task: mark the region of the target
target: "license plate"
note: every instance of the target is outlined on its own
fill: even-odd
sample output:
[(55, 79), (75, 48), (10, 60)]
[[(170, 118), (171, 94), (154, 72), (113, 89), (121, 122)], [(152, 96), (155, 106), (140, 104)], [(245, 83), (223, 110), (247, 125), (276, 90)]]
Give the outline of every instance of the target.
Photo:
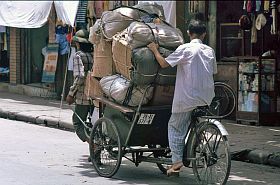
[(141, 114), (139, 119), (137, 123), (138, 124), (152, 124), (152, 122), (154, 118), (155, 114)]

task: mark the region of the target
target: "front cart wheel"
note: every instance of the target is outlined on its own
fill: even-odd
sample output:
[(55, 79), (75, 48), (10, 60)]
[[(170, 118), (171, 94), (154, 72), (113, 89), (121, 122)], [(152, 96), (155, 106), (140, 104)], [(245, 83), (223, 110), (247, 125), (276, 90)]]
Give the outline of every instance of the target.
[(103, 117), (97, 120), (94, 125), (90, 136), (89, 148), (91, 160), (95, 169), (100, 176), (107, 177), (112, 177), (117, 171), (118, 170), (121, 163), (122, 156), (120, 139), (118, 130), (114, 123), (108, 119)]
[(195, 133), (191, 148), (191, 156), (196, 159), (192, 161), (193, 172), (196, 177), (199, 184), (204, 185), (225, 185), (228, 179), (230, 173), (231, 163), (229, 147), (227, 137), (222, 135), (219, 129), (213, 124), (206, 124), (199, 130), (197, 135)]

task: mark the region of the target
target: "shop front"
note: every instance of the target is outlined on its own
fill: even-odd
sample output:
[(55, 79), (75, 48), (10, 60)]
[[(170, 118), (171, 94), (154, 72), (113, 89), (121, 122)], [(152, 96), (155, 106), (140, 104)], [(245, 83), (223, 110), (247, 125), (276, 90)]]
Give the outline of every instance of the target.
[(9, 82), (9, 76), (10, 72), (9, 63), (8, 51), (9, 35), (9, 30), (8, 28), (4, 26), (0, 26), (0, 82)]
[[(78, 6), (78, 2), (54, 2), (50, 1), (48, 2), (9, 2), (1, 3), (0, 8), (1, 9), (0, 24), (6, 28), (8, 45), (6, 45), (7, 49), (8, 62), (3, 62), (3, 52), (2, 41), (1, 43), (1, 59), (0, 68), (3, 65), (8, 66), (9, 72), (9, 76), (6, 78), (0, 78), (0, 82), (8, 82), (7, 85), (2, 83), (1, 87), (8, 88), (9, 91), (28, 94), (33, 96), (52, 97), (59, 97), (61, 91), (58, 87), (63, 85), (57, 82), (63, 81), (64, 77), (60, 69), (59, 70), (53, 69), (59, 73), (54, 75), (55, 79), (50, 83), (46, 83), (43, 81), (43, 77), (45, 65), (45, 54), (47, 53), (49, 44), (58, 45), (55, 37), (56, 19), (61, 19), (65, 24), (73, 26)], [(62, 55), (56, 59), (57, 68), (64, 68), (63, 65), (67, 63), (65, 55)], [(26, 16), (18, 16), (23, 14)], [(2, 39), (2, 32), (0, 42)]]
[[(279, 2), (273, 1), (216, 1), (216, 12), (209, 12), (210, 18), (212, 16), (216, 17), (216, 52), (218, 64), (218, 73), (215, 78), (218, 81), (225, 81), (235, 90), (237, 105), (236, 112), (231, 116), (240, 123), (249, 123), (259, 125), (280, 125), (279, 121), (280, 109), (280, 93), (279, 74), (280, 70), (279, 51), (280, 36), (279, 27), (280, 26), (279, 19), (280, 9)], [(261, 56), (267, 56), (263, 59)], [(212, 22), (209, 19), (209, 24)]]

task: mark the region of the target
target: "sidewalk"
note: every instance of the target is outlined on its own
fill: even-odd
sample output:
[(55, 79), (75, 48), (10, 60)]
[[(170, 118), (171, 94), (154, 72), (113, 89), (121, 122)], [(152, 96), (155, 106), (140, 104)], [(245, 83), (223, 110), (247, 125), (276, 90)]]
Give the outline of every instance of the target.
[[(280, 167), (280, 127), (271, 127), (253, 126), (236, 124), (232, 121), (224, 120), (222, 122), (229, 133), (228, 137), (233, 160), (246, 161), (261, 164), (271, 165)], [(73, 111), (74, 106), (69, 106), (64, 101), (60, 110), (60, 101), (50, 99), (35, 97), (31, 97), (24, 95), (12, 93), (0, 90), (0, 117), (5, 118), (23, 121), (50, 126), (73, 131), (72, 118)], [(93, 119), (96, 120), (98, 116), (98, 109), (95, 109)]]

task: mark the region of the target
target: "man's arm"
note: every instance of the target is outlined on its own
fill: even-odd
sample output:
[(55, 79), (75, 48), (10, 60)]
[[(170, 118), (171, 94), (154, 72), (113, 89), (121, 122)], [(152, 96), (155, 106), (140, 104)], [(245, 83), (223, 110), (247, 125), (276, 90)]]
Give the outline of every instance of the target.
[(170, 66), (168, 62), (166, 61), (164, 57), (161, 57), (163, 56), (159, 53), (158, 49), (158, 45), (153, 42), (151, 43), (147, 46), (154, 54), (157, 61), (162, 68), (165, 68)]

